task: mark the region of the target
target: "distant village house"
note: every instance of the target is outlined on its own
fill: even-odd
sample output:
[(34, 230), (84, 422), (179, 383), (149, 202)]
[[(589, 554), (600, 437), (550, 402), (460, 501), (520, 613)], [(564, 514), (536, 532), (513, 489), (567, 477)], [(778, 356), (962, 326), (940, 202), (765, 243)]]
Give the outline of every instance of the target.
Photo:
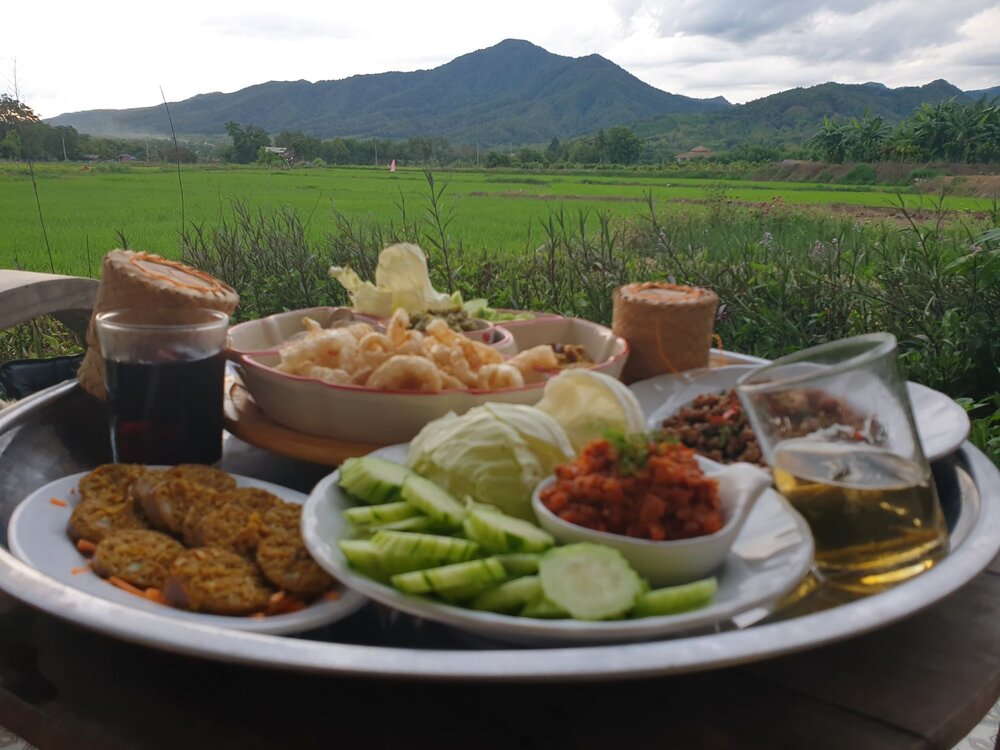
[(700, 145), (687, 152), (675, 155), (676, 161), (679, 163), (684, 163), (694, 159), (710, 157), (713, 153), (709, 148)]
[(292, 164), (294, 161), (294, 152), (286, 147), (268, 146), (264, 146), (265, 153), (278, 155), (288, 164)]

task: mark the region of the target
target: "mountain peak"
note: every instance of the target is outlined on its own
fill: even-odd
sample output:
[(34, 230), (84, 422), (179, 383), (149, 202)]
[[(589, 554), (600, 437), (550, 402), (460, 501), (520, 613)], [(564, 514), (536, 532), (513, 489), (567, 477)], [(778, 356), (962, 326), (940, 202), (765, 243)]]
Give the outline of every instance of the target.
[[(644, 83), (614, 63), (596, 54), (575, 58), (554, 54), (526, 40), (509, 38), (485, 49), (470, 52), (431, 70), (360, 75), (336, 81), (265, 82), (228, 94), (198, 96), (170, 105), (175, 130), (185, 135), (222, 134), (228, 121), (260, 126), (272, 134), (296, 130), (319, 137), (406, 138), (417, 136), (441, 136), (458, 143), (478, 143), (485, 146), (498, 143), (536, 144), (549, 142), (552, 137), (568, 138), (662, 114), (711, 111), (726, 107), (724, 102), (700, 100), (668, 93)], [(159, 105), (140, 109), (73, 113), (53, 118), (49, 123), (75, 126), (86, 133), (105, 135), (169, 134), (169, 126)]]

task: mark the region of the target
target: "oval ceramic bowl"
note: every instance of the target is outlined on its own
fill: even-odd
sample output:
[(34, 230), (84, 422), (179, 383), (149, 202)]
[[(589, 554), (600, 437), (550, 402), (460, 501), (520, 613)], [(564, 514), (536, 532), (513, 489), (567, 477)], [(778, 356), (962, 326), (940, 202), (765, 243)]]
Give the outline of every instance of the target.
[(328, 328), (358, 322), (364, 322), (374, 325), (382, 325), (379, 319), (359, 314), (347, 307), (316, 307), (283, 312), (231, 326), (229, 332), (229, 357), (237, 361), (242, 355), (258, 353), (272, 352), (283, 344), (304, 334), (303, 318), (310, 317), (324, 328)]
[[(346, 307), (316, 307), (283, 312), (235, 325), (229, 331), (229, 358), (239, 362), (243, 355), (273, 352), (285, 343), (305, 334), (302, 318), (309, 317), (318, 322), (323, 329), (358, 322), (365, 322), (381, 330), (385, 320), (363, 314)], [(494, 347), (506, 357), (517, 353), (516, 343), (508, 330), (494, 326), (490, 321), (476, 319), (477, 327), (465, 333), (468, 337)]]
[(505, 328), (510, 332), (519, 351), (545, 344), (571, 344), (582, 345), (596, 365), (592, 368), (619, 378), (629, 353), (629, 346), (625, 339), (617, 335), (608, 327), (584, 319), (553, 316), (497, 323), (497, 327)]
[(555, 537), (559, 543), (590, 542), (612, 546), (620, 551), (636, 571), (654, 586), (670, 586), (689, 582), (710, 576), (721, 567), (756, 501), (771, 484), (770, 474), (761, 468), (745, 463), (732, 464), (726, 467), (698, 458), (705, 473), (719, 481), (719, 495), (725, 521), (723, 528), (713, 534), (674, 541), (657, 541), (594, 530), (565, 521), (547, 508), (540, 499), (541, 492), (555, 481), (555, 477), (549, 477), (538, 485), (533, 493), (532, 506), (540, 525)]
[(354, 442), (385, 445), (410, 440), (427, 423), (452, 411), (459, 414), (488, 401), (532, 405), (541, 398), (544, 383), (497, 390), (474, 390), (458, 389), (435, 392), (422, 392), (398, 390), (379, 390), (358, 386), (336, 385), (309, 378), (293, 375), (274, 369), (281, 359), (276, 353), (244, 354), (239, 363), (242, 380), (262, 411), (275, 422), (300, 432)]
[[(270, 419), (288, 428), (308, 434), (361, 443), (386, 444), (404, 442), (414, 437), (426, 423), (450, 412), (460, 414), (487, 401), (533, 405), (541, 398), (545, 381), (518, 387), (493, 390), (459, 389), (431, 392), (376, 390), (362, 386), (336, 385), (279, 371), (275, 367), (281, 360), (274, 348), (268, 351), (244, 352), (235, 357), (243, 382), (259, 407)], [(558, 324), (555, 331), (572, 336), (572, 342), (583, 343), (598, 363), (592, 368), (618, 378), (629, 350), (625, 340), (613, 334), (610, 329), (585, 321), (555, 318), (529, 322), (538, 325), (551, 322)], [(296, 311), (299, 322), (304, 311)]]

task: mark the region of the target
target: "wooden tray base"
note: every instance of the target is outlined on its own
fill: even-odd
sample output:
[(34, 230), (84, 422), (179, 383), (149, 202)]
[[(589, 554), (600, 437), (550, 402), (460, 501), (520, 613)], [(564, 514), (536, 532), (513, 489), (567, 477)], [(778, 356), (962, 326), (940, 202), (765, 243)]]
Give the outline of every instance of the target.
[(380, 445), (350, 442), (299, 432), (275, 423), (259, 408), (246, 388), (237, 376), (231, 375), (226, 378), (223, 419), (225, 428), (238, 438), (257, 447), (290, 457), (327, 466), (336, 467), (348, 458), (362, 456), (383, 446)]

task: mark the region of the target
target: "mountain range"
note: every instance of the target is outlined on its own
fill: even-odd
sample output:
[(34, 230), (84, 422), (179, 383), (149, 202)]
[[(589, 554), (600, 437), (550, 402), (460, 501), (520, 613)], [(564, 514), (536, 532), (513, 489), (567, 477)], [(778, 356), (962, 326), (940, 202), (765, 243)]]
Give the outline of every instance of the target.
[[(186, 136), (224, 134), (226, 121), (258, 125), (273, 134), (297, 130), (320, 138), (343, 137), (403, 139), (416, 136), (444, 137), (453, 142), (484, 145), (545, 144), (554, 137), (570, 138), (625, 124), (650, 141), (664, 138), (685, 145), (676, 130), (686, 125), (692, 138), (719, 143), (749, 136), (773, 140), (775, 133), (814, 129), (824, 116), (861, 116), (864, 111), (898, 122), (924, 102), (934, 103), (954, 97), (971, 100), (1000, 93), (1000, 87), (966, 93), (943, 80), (923, 86), (892, 89), (876, 82), (853, 85), (830, 83), (782, 92), (742, 105), (733, 105), (721, 97), (698, 99), (665, 92), (645, 83), (612, 62), (596, 54), (577, 58), (555, 55), (527, 41), (509, 39), (489, 48), (466, 54), (431, 70), (359, 75), (336, 81), (270, 81), (234, 92), (203, 94), (169, 105), (175, 131)], [(163, 105), (121, 110), (92, 110), (63, 114), (45, 121), (52, 125), (68, 125), (91, 135), (164, 137), (171, 132)]]

